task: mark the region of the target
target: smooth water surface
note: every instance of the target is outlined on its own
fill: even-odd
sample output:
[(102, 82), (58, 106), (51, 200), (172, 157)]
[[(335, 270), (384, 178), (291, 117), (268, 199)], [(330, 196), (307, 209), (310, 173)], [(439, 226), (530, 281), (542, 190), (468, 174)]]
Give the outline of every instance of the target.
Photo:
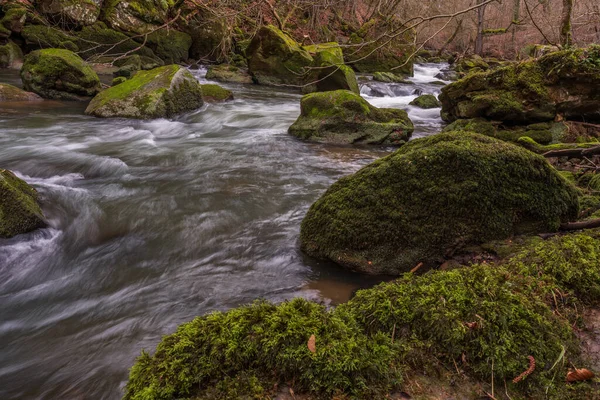
[[(264, 87), (231, 85), (237, 100), (226, 104), (212, 105), (174, 120), (135, 121), (98, 119), (84, 115), (85, 104), (48, 101), (37, 103), (0, 103), (0, 167), (12, 170), (39, 189), (50, 228), (0, 242), (0, 399), (120, 399), (128, 370), (143, 347), (152, 351), (162, 336), (175, 330), (177, 325), (213, 310), (224, 310), (262, 298), (277, 301), (299, 296), (334, 304), (347, 300), (355, 289), (372, 285), (382, 278), (366, 278), (305, 257), (298, 249), (299, 225), (308, 208), (333, 182), (388, 153), (391, 149), (323, 146), (301, 142), (285, 133), (299, 114), (300, 95)], [(430, 85), (441, 65), (418, 65), (412, 85), (391, 85), (369, 82), (362, 86), (363, 96), (376, 106), (406, 108), (417, 127), (415, 138), (438, 132), (441, 125), (439, 110), (420, 110), (407, 105), (419, 92), (439, 94), (440, 86)], [(19, 84), (18, 73), (1, 71), (0, 82)]]

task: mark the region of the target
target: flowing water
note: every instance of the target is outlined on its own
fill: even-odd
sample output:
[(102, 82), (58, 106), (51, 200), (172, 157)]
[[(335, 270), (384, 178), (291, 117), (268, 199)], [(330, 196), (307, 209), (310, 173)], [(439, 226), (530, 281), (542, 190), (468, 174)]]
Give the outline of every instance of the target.
[[(392, 150), (317, 145), (300, 142), (285, 132), (299, 115), (299, 94), (254, 86), (226, 85), (237, 95), (234, 102), (212, 105), (173, 120), (138, 121), (97, 119), (83, 115), (85, 104), (48, 101), (37, 103), (0, 103), (0, 167), (12, 170), (38, 189), (50, 227), (0, 242), (0, 399), (120, 399), (129, 369), (142, 348), (152, 350), (163, 335), (174, 331), (177, 325), (213, 310), (224, 310), (262, 298), (277, 301), (299, 296), (334, 304), (347, 300), (356, 288), (370, 286), (382, 278), (366, 278), (304, 256), (298, 249), (299, 225), (309, 206), (336, 180), (355, 171)], [(364, 82), (361, 93), (375, 106), (405, 108), (416, 125), (415, 137), (436, 133), (440, 127), (439, 109), (421, 110), (407, 105), (420, 92), (438, 94), (440, 86), (431, 84), (442, 65), (418, 65), (411, 85)], [(0, 70), (0, 82), (19, 84), (18, 74)]]

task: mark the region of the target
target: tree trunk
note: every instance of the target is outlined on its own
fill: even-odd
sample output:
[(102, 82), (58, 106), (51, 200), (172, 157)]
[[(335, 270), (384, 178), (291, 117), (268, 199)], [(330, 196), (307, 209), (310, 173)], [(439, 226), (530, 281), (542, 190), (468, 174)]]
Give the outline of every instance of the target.
[(512, 31), (511, 36), (512, 34), (511, 41), (513, 49), (515, 54), (515, 58), (519, 59), (520, 57), (519, 50), (518, 52), (516, 41), (516, 34), (520, 19), (521, 0), (514, 0), (513, 8)]
[(560, 43), (562, 47), (566, 48), (571, 47), (572, 43), (572, 13), (574, 0), (563, 0), (563, 7), (561, 19), (560, 36)]
[[(485, 11), (486, 5), (477, 8), (477, 33), (475, 45), (475, 54), (479, 55), (483, 55), (484, 39), (484, 21)], [(477, 4), (482, 4), (485, 0), (477, 0)]]

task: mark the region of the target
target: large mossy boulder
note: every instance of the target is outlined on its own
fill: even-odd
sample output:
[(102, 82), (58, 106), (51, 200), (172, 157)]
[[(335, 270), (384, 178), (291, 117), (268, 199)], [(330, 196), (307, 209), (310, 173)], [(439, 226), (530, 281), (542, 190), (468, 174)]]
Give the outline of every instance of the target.
[(23, 60), (23, 53), (19, 46), (12, 41), (8, 41), (5, 45), (0, 45), (0, 68), (20, 68)]
[(148, 35), (145, 41), (147, 47), (151, 49), (157, 57), (164, 61), (165, 64), (173, 64), (183, 62), (189, 59), (189, 50), (192, 44), (192, 38), (186, 33), (171, 29), (161, 29), (153, 32)]
[(219, 81), (220, 82), (236, 83), (249, 84), (253, 83), (252, 77), (247, 70), (238, 67), (233, 65), (225, 64), (221, 64), (219, 65), (211, 66), (208, 70), (206, 74), (206, 79)]
[(502, 122), (508, 124), (529, 124), (554, 120), (557, 115), (580, 120), (600, 121), (600, 46), (591, 46), (587, 49), (566, 50), (548, 54), (536, 60), (530, 60), (488, 72), (472, 74), (443, 88), (440, 97), (442, 104), (442, 118), (449, 122), (459, 119), (483, 118)]
[(304, 49), (293, 39), (279, 29), (271, 25), (267, 25), (260, 28), (252, 40), (246, 52), (248, 59), (249, 72), (257, 83), (267, 85), (279, 85), (283, 84), (300, 86), (304, 83), (307, 70), (314, 62), (313, 58), (308, 51)]
[(97, 74), (77, 55), (67, 50), (61, 49), (42, 49), (33, 52), (26, 56), (21, 72), (21, 76), (25, 90), (34, 92), (45, 98), (64, 100), (86, 100), (95, 95), (101, 90), (101, 85)]
[(79, 50), (79, 54), (86, 59), (94, 62), (95, 56), (112, 57), (117, 57), (125, 54), (138, 55), (142, 57), (152, 58), (158, 61), (153, 51), (147, 46), (140, 46), (140, 44), (123, 33), (107, 27), (105, 23), (97, 21), (94, 25), (85, 27), (78, 32), (74, 33), (74, 40)]
[(7, 170), (0, 169), (0, 238), (8, 238), (35, 230), (46, 226), (38, 200), (38, 195), (36, 190)]
[(77, 44), (78, 40), (76, 36), (53, 27), (42, 25), (28, 25), (23, 28), (21, 34), (28, 49), (36, 49), (53, 48), (71, 50), (69, 51), (78, 52), (79, 48)]
[(314, 57), (312, 68), (305, 78), (305, 84), (303, 88), (303, 93), (322, 92), (340, 90), (349, 90), (360, 95), (360, 92), (355, 73), (350, 66), (345, 65), (343, 53), (341, 48), (338, 43), (332, 42), (303, 47)]
[(169, 18), (169, 12), (175, 6), (176, 0), (130, 0), (126, 1), (110, 0), (105, 0), (104, 4), (102, 8), (101, 18), (112, 28), (120, 31), (141, 34), (147, 33), (155, 29), (159, 25), (164, 24)]
[(0, 84), (0, 102), (25, 101), (39, 101), (43, 99), (34, 93), (28, 92), (11, 85), (7, 84)]
[(401, 145), (408, 140), (414, 129), (413, 125), (405, 111), (398, 109), (382, 109), (374, 107), (360, 96), (347, 90), (312, 93), (304, 96), (301, 101), (301, 115), (289, 129), (289, 133), (301, 139), (315, 142), (339, 144), (358, 144)]
[(543, 158), (515, 145), (470, 132), (448, 132), (410, 142), (394, 153), (337, 182), (311, 207), (302, 223), (300, 236), (302, 249), (311, 256), (332, 261), (352, 270), (373, 274), (399, 274), (410, 270), (422, 262), (426, 268), (435, 267), (464, 247), (523, 233), (556, 231), (561, 223), (578, 218), (578, 191), (565, 181)]
[(90, 25), (96, 22), (100, 14), (100, 7), (103, 0), (38, 0), (36, 6), (38, 10), (49, 18), (54, 22), (63, 26), (70, 25), (76, 27)]
[(93, 98), (86, 110), (87, 114), (106, 118), (117, 117), (143, 119), (167, 118), (200, 108), (203, 104), (201, 85), (193, 75), (186, 69), (177, 65), (170, 65), (147, 71), (141, 71), (135, 74), (131, 79), (103, 91)]
[(178, 25), (182, 31), (190, 35), (192, 42), (189, 52), (191, 59), (214, 62), (225, 62), (232, 44), (231, 31), (233, 27), (228, 23), (227, 19), (215, 14), (212, 9), (196, 2), (192, 2), (186, 1), (181, 5), (182, 15), (189, 16), (178, 21)]

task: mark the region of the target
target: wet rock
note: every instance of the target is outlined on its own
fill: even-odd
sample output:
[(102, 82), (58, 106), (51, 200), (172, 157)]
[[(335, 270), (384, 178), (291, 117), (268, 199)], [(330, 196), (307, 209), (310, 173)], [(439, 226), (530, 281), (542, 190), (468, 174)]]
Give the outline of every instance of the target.
[(21, 72), (21, 76), (25, 90), (34, 92), (45, 98), (65, 100), (86, 100), (95, 95), (101, 90), (101, 85), (97, 74), (77, 55), (67, 50), (59, 49), (44, 49), (35, 51), (26, 56)]
[(400, 145), (407, 141), (414, 129), (412, 124), (405, 111), (397, 109), (379, 109), (369, 104), (366, 100), (350, 91), (339, 90), (327, 92), (313, 93), (303, 97), (301, 103), (301, 115), (289, 129), (290, 134), (302, 139), (315, 142), (343, 144), (357, 144)]
[(234, 97), (232, 92), (218, 85), (214, 84), (201, 84), (202, 95), (202, 99), (206, 102), (211, 103), (228, 101), (233, 100)]
[(450, 70), (443, 70), (434, 76), (434, 77), (441, 80), (446, 81), (454, 81), (458, 79), (458, 75), (456, 71)]
[(352, 270), (373, 274), (399, 274), (410, 270), (422, 262), (425, 269), (437, 266), (460, 249), (492, 240), (507, 238), (519, 233), (550, 232), (558, 230), (560, 223), (578, 218), (578, 191), (562, 179), (544, 158), (512, 144), (477, 134), (465, 132), (448, 132), (410, 142), (391, 155), (375, 162), (356, 173), (337, 182), (311, 207), (302, 223), (300, 239), (302, 249), (311, 256), (332, 261)]
[(23, 60), (23, 53), (19, 46), (12, 41), (8, 41), (8, 43), (4, 45), (0, 46), (0, 68), (20, 68), (22, 64)]
[(355, 73), (350, 67), (344, 64), (344, 58), (342, 50), (338, 43), (325, 43), (303, 47), (314, 57), (314, 61), (311, 67), (313, 68), (305, 79), (305, 85), (303, 88), (303, 93), (321, 92), (339, 90), (348, 90), (358, 94), (360, 93)]
[(147, 71), (140, 71), (127, 81), (103, 91), (93, 98), (86, 110), (87, 114), (105, 118), (116, 117), (144, 119), (165, 118), (200, 108), (203, 104), (201, 85), (193, 75), (186, 69), (177, 65), (170, 65)]
[(436, 96), (429, 94), (421, 95), (409, 103), (411, 105), (424, 109), (429, 109), (441, 107), (441, 103), (439, 101)]
[(7, 170), (0, 169), (0, 238), (8, 238), (35, 230), (46, 226), (41, 209), (38, 202), (38, 194), (36, 190)]
[(11, 85), (5, 84), (0, 84), (0, 102), (11, 101), (39, 101), (43, 100), (41, 97), (34, 93), (28, 92)]
[(223, 64), (219, 65), (216, 65), (209, 68), (206, 75), (206, 79), (214, 80), (222, 82), (249, 84), (253, 83), (252, 77), (246, 70), (233, 65)]
[(373, 75), (373, 80), (375, 81), (387, 83), (399, 83), (410, 84), (411, 82), (404, 77), (404, 76), (396, 74), (392, 72), (375, 72)]

